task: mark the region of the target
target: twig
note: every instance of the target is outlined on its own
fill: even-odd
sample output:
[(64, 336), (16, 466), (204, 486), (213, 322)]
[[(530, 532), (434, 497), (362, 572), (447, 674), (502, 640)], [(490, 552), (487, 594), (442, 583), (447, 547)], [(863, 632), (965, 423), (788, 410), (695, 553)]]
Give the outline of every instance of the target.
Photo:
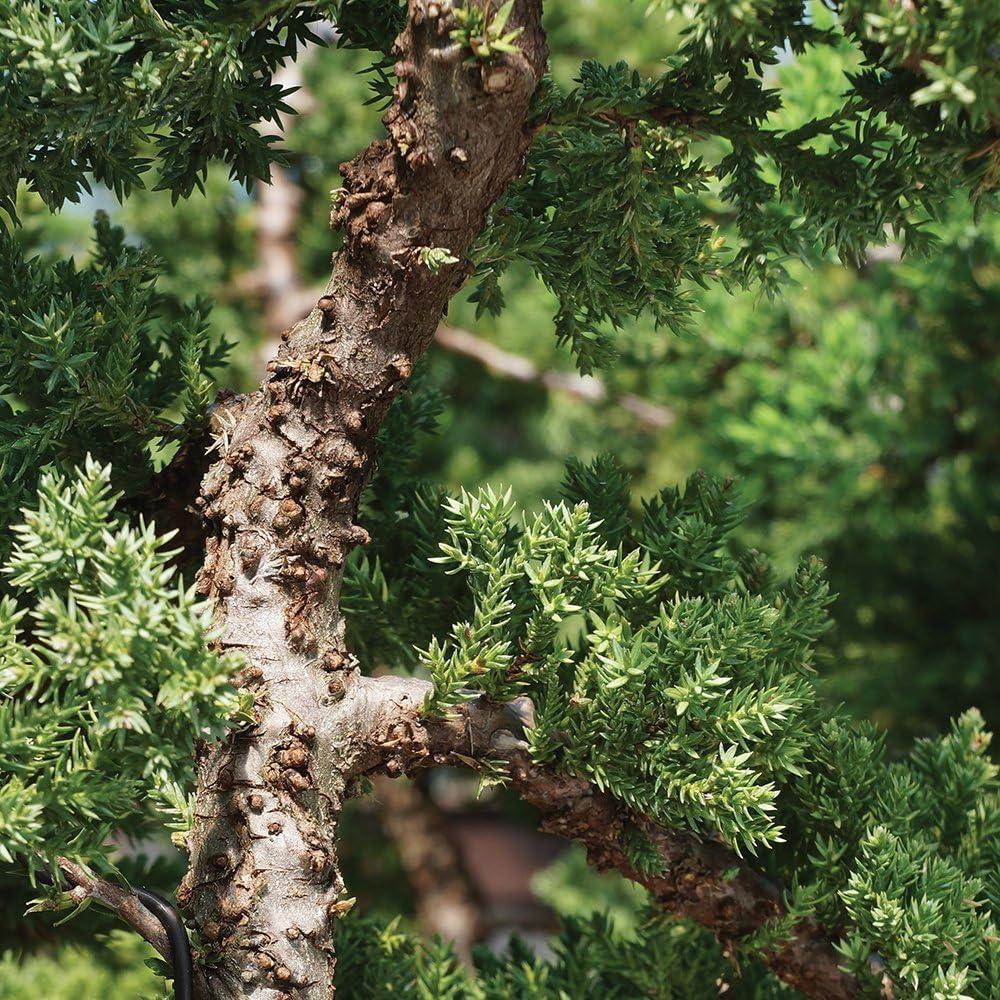
[[(527, 384), (538, 384), (550, 392), (561, 393), (593, 405), (614, 405), (633, 415), (641, 425), (651, 430), (659, 430), (674, 425), (677, 416), (671, 409), (632, 393), (612, 395), (603, 381), (596, 377), (541, 368), (525, 357), (506, 351), (472, 332), (442, 323), (435, 335), (435, 342), (446, 350), (477, 362), (496, 375)], [(244, 274), (238, 282), (240, 293), (261, 296), (268, 330), (276, 335), (305, 316), (313, 309), (324, 290), (319, 287), (304, 287), (288, 277), (286, 265), (289, 253), (269, 246), (265, 255), (275, 262), (275, 279), (266, 276), (263, 267)], [(270, 220), (260, 228), (258, 242), (261, 260), (265, 258), (264, 246), (282, 230), (294, 234), (295, 222), (288, 222), (294, 199), (274, 193), (265, 198), (263, 187), (259, 199), (259, 213), (269, 212)], [(268, 343), (261, 355), (272, 357), (273, 347)]]

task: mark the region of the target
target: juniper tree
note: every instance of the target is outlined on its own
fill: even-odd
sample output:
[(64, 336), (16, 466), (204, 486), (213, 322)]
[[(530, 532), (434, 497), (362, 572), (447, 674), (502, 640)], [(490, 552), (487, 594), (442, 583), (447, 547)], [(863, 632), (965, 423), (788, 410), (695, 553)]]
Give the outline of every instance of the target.
[[(902, 759), (889, 758), (881, 735), (824, 703), (814, 682), (817, 643), (829, 624), (830, 593), (815, 559), (781, 580), (761, 554), (730, 542), (746, 511), (732, 482), (699, 475), (632, 508), (629, 477), (613, 457), (568, 464), (560, 497), (526, 512), (501, 488), (444, 496), (409, 468), (414, 436), (436, 408), (417, 366), (452, 295), (469, 282), (481, 311), (502, 311), (504, 271), (527, 264), (555, 297), (554, 333), (585, 372), (615, 363), (617, 329), (641, 313), (668, 337), (697, 336), (694, 289), (703, 284), (780, 296), (791, 261), (853, 260), (891, 237), (909, 253), (935, 253), (927, 225), (957, 188), (988, 213), (997, 179), (1000, 89), (994, 5), (844, 2), (826, 19), (797, 2), (655, 3), (648, 16), (685, 15), (684, 44), (653, 74), (585, 61), (570, 88), (550, 77), (540, 0), (188, 4), (32, 0), (0, 13), (5, 78), (0, 203), (12, 222), (3, 240), (3, 552), (0, 852), (38, 892), (37, 908), (104, 904), (171, 958), (162, 927), (117, 871), (108, 838), (168, 822), (191, 864), (176, 893), (196, 942), (198, 995), (215, 997), (440, 996), (711, 995), (727, 956), (757, 963), (735, 987), (748, 995), (993, 997), (1000, 987), (998, 787), (982, 719), (973, 709)], [(224, 360), (203, 302), (160, 289), (155, 259), (100, 217), (87, 264), (31, 258), (15, 228), (26, 188), (54, 210), (100, 183), (124, 199), (146, 181), (186, 199), (220, 160), (239, 183), (266, 177), (279, 145), (256, 126), (288, 111), (276, 71), (331, 17), (340, 48), (367, 51), (387, 133), (343, 166), (330, 217), (342, 240), (326, 287), (308, 318), (287, 331), (258, 391), (213, 399), (211, 374)], [(595, 867), (617, 870), (649, 891), (640, 929), (628, 948), (610, 944), (603, 921), (569, 923), (551, 962), (517, 947), (463, 970), (448, 949), (354, 917), (336, 853), (341, 810), (375, 775), (408, 775), (443, 765), (470, 767), (534, 805), (545, 829), (582, 842)], [(827, 114), (796, 122), (765, 74), (786, 53), (830, 52), (852, 62), (843, 92)], [(177, 553), (165, 532), (191, 504)]]

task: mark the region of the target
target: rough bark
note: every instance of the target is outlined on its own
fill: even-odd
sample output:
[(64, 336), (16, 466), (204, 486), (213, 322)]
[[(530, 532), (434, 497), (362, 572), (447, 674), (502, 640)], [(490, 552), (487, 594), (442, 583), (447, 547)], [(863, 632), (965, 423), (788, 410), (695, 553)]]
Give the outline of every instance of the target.
[[(724, 945), (734, 945), (786, 913), (779, 889), (721, 843), (660, 826), (585, 780), (534, 764), (521, 737), (522, 726), (531, 723), (532, 707), (524, 698), (509, 704), (497, 704), (481, 699), (467, 703), (445, 719), (423, 717), (418, 709), (431, 690), (426, 681), (395, 678), (356, 678), (350, 696), (362, 709), (358, 714), (373, 728), (356, 733), (351, 777), (409, 773), (424, 766), (456, 765), (477, 766), (486, 761), (506, 762), (510, 787), (539, 811), (541, 829), (583, 843), (591, 863), (601, 870), (613, 869), (645, 887), (667, 912), (692, 919), (713, 931)], [(848, 1000), (858, 994), (857, 981), (839, 968), (840, 959), (824, 929), (810, 920), (798, 923), (783, 946), (761, 957), (775, 973), (805, 996), (819, 1000)], [(640, 827), (658, 850), (663, 862), (663, 875), (649, 876), (635, 869), (622, 849), (622, 830), (629, 824)]]
[(468, 271), (463, 262), (433, 272), (420, 262), (420, 247), (444, 247), (462, 261), (491, 204), (521, 168), (531, 138), (526, 126), (529, 102), (547, 59), (537, 0), (517, 0), (509, 23), (523, 27), (518, 53), (486, 65), (463, 66), (468, 54), (450, 40), (452, 3), (411, 0), (409, 24), (396, 43), (396, 98), (384, 120), (389, 134), (342, 167), (344, 190), (333, 219), (346, 233), (326, 292), (308, 318), (289, 332), (259, 391), (230, 405), (220, 417), (219, 459), (205, 478), (200, 501), (210, 532), (199, 587), (217, 602), (220, 646), (242, 650), (246, 663), (242, 679), (256, 691), (256, 723), (220, 745), (203, 747), (198, 764), (196, 822), (189, 839), (191, 865), (179, 894), (207, 950), (210, 996), (316, 1000), (333, 996), (334, 951), (332, 925), (345, 907), (334, 838), (353, 736), (362, 720), (343, 691), (353, 676), (337, 602), (344, 560), (368, 535), (353, 520), (374, 460), (377, 431), (394, 396), (404, 387), (418, 355), (426, 349), (450, 296)]

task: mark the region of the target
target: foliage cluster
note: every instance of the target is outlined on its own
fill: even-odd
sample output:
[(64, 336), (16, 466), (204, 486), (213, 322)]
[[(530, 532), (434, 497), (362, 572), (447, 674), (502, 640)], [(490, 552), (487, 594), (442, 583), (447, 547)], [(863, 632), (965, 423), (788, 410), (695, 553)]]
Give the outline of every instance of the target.
[[(992, 997), (1000, 985), (1000, 940), (992, 915), (998, 903), (997, 861), (1000, 844), (1000, 785), (981, 716), (974, 710), (963, 715), (944, 738), (919, 741), (905, 762), (888, 759), (882, 738), (871, 726), (854, 726), (820, 705), (810, 676), (815, 645), (826, 624), (827, 591), (816, 563), (803, 565), (789, 584), (777, 588), (758, 553), (733, 556), (722, 546), (741, 515), (730, 489), (700, 477), (647, 503), (637, 525), (625, 518), (628, 480), (607, 461), (572, 468), (564, 489), (570, 501), (517, 520), (510, 500), (487, 489), (449, 502), (448, 535), (440, 562), (469, 581), (474, 614), (453, 627), (449, 641), (433, 641), (422, 658), (436, 684), (430, 713), (480, 694), (499, 700), (527, 692), (537, 713), (526, 739), (534, 760), (588, 778), (644, 815), (727, 842), (739, 852), (773, 848), (763, 862), (792, 891), (789, 916), (750, 941), (749, 952), (774, 946), (793, 923), (808, 916), (842, 932), (844, 962), (864, 981), (871, 979), (870, 955), (877, 954), (892, 978), (896, 997)], [(638, 829), (621, 844), (637, 866), (655, 872), (660, 860)], [(590, 510), (609, 512), (606, 522), (594, 519)]]
[(36, 508), (24, 511), (24, 523), (14, 526), (15, 547), (1, 569), (14, 595), (0, 600), (0, 858), (31, 871), (62, 856), (107, 865), (112, 833), (139, 834), (150, 820), (152, 806), (184, 825), (188, 809), (186, 789), (195, 740), (221, 733), (240, 703), (229, 682), (234, 665), (208, 648), (207, 609), (169, 566), (169, 555), (151, 525), (131, 525), (113, 511), (119, 498), (110, 488), (110, 470), (88, 458), (81, 472), (70, 481), (50, 472), (42, 476)]
[[(481, 691), (500, 701), (527, 692), (536, 705), (536, 724), (528, 736), (535, 759), (584, 776), (646, 814), (687, 829), (713, 829), (736, 848), (754, 850), (781, 837), (773, 818), (776, 780), (798, 772), (809, 738), (801, 720), (815, 700), (809, 679), (811, 644), (826, 625), (826, 589), (815, 566), (804, 566), (789, 587), (761, 593), (762, 566), (755, 557), (738, 564), (721, 553), (722, 542), (740, 518), (730, 490), (699, 476), (682, 491), (668, 489), (648, 504), (634, 534), (629, 524), (595, 521), (583, 497), (597, 478), (605, 488), (600, 504), (606, 508), (620, 506), (629, 484), (605, 463), (578, 473), (566, 487), (571, 502), (546, 506), (522, 525), (513, 523), (514, 503), (490, 489), (449, 502), (449, 541), (442, 546), (446, 568), (467, 574), (475, 601), (471, 619), (454, 624), (450, 641), (433, 640), (422, 658), (436, 685), (429, 712)], [(579, 631), (571, 629), (574, 616), (583, 617)]]
[(382, 925), (352, 917), (343, 924), (343, 939), (347, 948), (340, 970), (339, 988), (349, 1000), (396, 997), (433, 1000), (504, 1000), (514, 997), (560, 1000), (568, 996), (585, 1000), (632, 1000), (637, 996), (666, 1000), (709, 1000), (723, 991), (740, 1000), (766, 1000), (793, 995), (751, 963), (738, 978), (704, 931), (659, 917), (649, 912), (635, 933), (623, 937), (602, 916), (570, 921), (554, 945), (552, 959), (542, 960), (526, 945), (515, 938), (504, 953), (478, 952), (474, 974), (463, 968), (447, 944), (440, 941), (424, 942), (401, 929), (397, 922)]
[[(68, 469), (90, 454), (104, 461), (129, 456), (129, 461), (120, 463), (119, 485), (132, 494), (150, 482), (157, 453), (201, 429), (215, 390), (208, 372), (222, 364), (227, 347), (211, 340), (207, 325), (208, 304), (203, 299), (185, 306), (168, 302), (156, 289), (156, 260), (146, 251), (125, 245), (123, 230), (97, 215), (93, 255), (82, 267), (70, 259), (51, 264), (25, 253), (12, 236), (0, 230), (0, 469), (5, 484), (0, 492), (0, 519), (8, 526), (22, 504), (34, 498), (40, 469), (52, 464)], [(8, 542), (1, 541), (0, 554), (6, 553)]]
[[(816, 261), (830, 251), (849, 264), (890, 233), (912, 253), (929, 249), (924, 225), (952, 191), (957, 174), (977, 198), (988, 198), (996, 180), (996, 148), (989, 135), (990, 114), (1000, 100), (1000, 83), (984, 30), (997, 16), (968, 5), (939, 36), (934, 16), (921, 17), (920, 35), (939, 47), (920, 64), (933, 67), (934, 84), (920, 89), (921, 78), (905, 66), (912, 38), (874, 46), (855, 21), (871, 26), (879, 17), (871, 10), (835, 21), (816, 4), (810, 17), (802, 3), (759, 4), (723, 0), (698, 10), (683, 46), (666, 60), (668, 70), (650, 78), (620, 62), (610, 66), (584, 61), (575, 88), (566, 94), (553, 85), (539, 96), (538, 117), (544, 128), (523, 179), (500, 201), (475, 256), (482, 276), (477, 295), (480, 309), (497, 312), (504, 303), (497, 279), (511, 259), (526, 261), (558, 298), (557, 335), (571, 346), (583, 371), (608, 365), (615, 354), (607, 327), (647, 311), (660, 327), (683, 327), (693, 287), (716, 281), (724, 288), (755, 287), (772, 296), (786, 277), (788, 260)], [(828, 62), (836, 98), (827, 113), (789, 124), (784, 93), (762, 74), (785, 51)], [(958, 113), (949, 81), (978, 74), (977, 90)], [(709, 194), (730, 223), (722, 234), (706, 217)], [(950, 77), (935, 57), (950, 65)], [(897, 10), (896, 23), (909, 16)]]

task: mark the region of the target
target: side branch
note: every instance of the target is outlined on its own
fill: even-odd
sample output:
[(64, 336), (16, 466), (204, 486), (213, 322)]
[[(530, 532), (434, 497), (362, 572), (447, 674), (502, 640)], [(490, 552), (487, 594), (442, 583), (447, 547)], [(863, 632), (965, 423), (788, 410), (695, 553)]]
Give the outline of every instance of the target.
[[(351, 776), (357, 778), (383, 773), (397, 776), (426, 766), (461, 765), (477, 768), (489, 762), (506, 764), (510, 787), (540, 812), (542, 830), (583, 843), (591, 863), (601, 870), (616, 870), (632, 881), (644, 886), (667, 912), (690, 918), (713, 931), (725, 946), (735, 944), (787, 914), (779, 888), (720, 843), (682, 831), (666, 829), (585, 780), (533, 763), (523, 739), (523, 727), (532, 725), (532, 706), (526, 698), (500, 705), (481, 698), (462, 705), (446, 718), (426, 718), (419, 711), (430, 690), (430, 683), (416, 679), (359, 677), (351, 695), (366, 707), (359, 715), (370, 727), (360, 736)], [(858, 995), (857, 981), (839, 968), (839, 956), (822, 928), (811, 920), (797, 923), (782, 946), (763, 956), (773, 972), (804, 995), (817, 1000), (848, 1000)], [(630, 827), (639, 827), (662, 857), (661, 874), (647, 875), (635, 869), (622, 847), (624, 833)]]
[[(193, 965), (189, 941), (178, 916), (164, 900), (155, 893), (140, 888), (130, 889), (95, 874), (79, 864), (62, 856), (56, 860), (61, 874), (69, 886), (66, 894), (78, 907), (89, 900), (96, 902), (134, 930), (156, 950), (172, 966), (176, 996), (189, 996), (194, 989), (199, 996), (207, 995), (207, 985), (201, 970)], [(39, 880), (48, 885), (56, 884), (44, 869), (38, 873)], [(167, 923), (173, 921), (169, 930)]]
[(142, 903), (136, 894), (122, 886), (93, 874), (80, 865), (65, 858), (59, 858), (58, 862), (60, 871), (71, 888), (67, 891), (70, 897), (78, 906), (90, 899), (116, 915), (123, 922), (130, 926), (168, 961), (172, 958), (168, 936), (162, 924)]

